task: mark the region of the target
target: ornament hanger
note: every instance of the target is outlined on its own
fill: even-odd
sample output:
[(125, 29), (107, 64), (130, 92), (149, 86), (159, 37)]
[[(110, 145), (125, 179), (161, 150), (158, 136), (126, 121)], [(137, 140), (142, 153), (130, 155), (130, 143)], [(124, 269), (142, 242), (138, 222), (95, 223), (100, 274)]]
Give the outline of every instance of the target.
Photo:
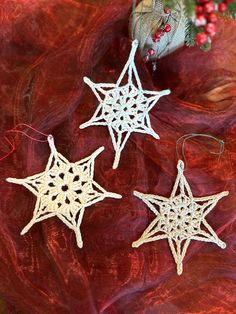
[[(220, 148), (219, 152), (209, 152), (210, 154), (219, 155), (219, 159), (224, 152), (225, 145), (224, 141), (213, 136), (208, 134), (204, 134), (198, 133), (200, 134), (195, 133), (192, 133), (181, 136), (177, 141), (176, 144), (176, 154), (178, 158), (178, 160), (182, 160), (180, 156), (182, 154), (184, 161), (184, 162), (187, 166), (187, 162), (185, 152), (185, 145), (187, 141), (193, 138), (198, 137), (202, 137), (211, 139), (215, 141), (220, 144)], [(181, 154), (179, 152), (179, 148), (181, 145)], [(179, 143), (183, 140), (182, 144)]]
[[(24, 123), (19, 123), (21, 124), (17, 124), (14, 128), (5, 131), (3, 136), (4, 140), (8, 143), (11, 149), (7, 154), (0, 158), (0, 162), (1, 161), (5, 159), (11, 155), (16, 149), (16, 145), (14, 139), (9, 139), (8, 134), (15, 133), (19, 133), (24, 135), (28, 138), (36, 142), (39, 142), (44, 143), (48, 142), (48, 139), (50, 136), (52, 139), (52, 135), (47, 134), (40, 131), (29, 125)], [(33, 137), (26, 133), (27, 130), (31, 130), (42, 136), (46, 137), (47, 139), (43, 140), (37, 139)], [(28, 129), (25, 131), (19, 129), (21, 127), (25, 127)]]

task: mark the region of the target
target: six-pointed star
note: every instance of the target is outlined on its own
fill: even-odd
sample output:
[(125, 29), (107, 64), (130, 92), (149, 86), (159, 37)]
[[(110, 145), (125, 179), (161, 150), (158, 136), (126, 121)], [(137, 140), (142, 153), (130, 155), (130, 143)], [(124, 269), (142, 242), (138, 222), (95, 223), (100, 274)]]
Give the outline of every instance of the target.
[(22, 179), (8, 178), (7, 181), (25, 186), (28, 189), (37, 197), (36, 203), (32, 220), (29, 223), (22, 231), (21, 234), (24, 234), (36, 223), (51, 217), (56, 216), (60, 219), (70, 228), (75, 232), (78, 246), (82, 248), (83, 244), (80, 228), (85, 208), (102, 200), (107, 197), (116, 198), (122, 198), (117, 194), (108, 192), (93, 180), (94, 174), (94, 166), (95, 158), (103, 151), (104, 147), (101, 147), (90, 156), (74, 163), (70, 163), (65, 157), (58, 153), (54, 145), (53, 137), (49, 135), (48, 140), (51, 152), (45, 171), (41, 173)]
[[(164, 90), (159, 92), (143, 90), (134, 61), (135, 54), (138, 46), (138, 41), (134, 39), (131, 52), (127, 62), (116, 84), (104, 83), (95, 84), (85, 76), (84, 80), (90, 87), (99, 101), (99, 104), (94, 114), (90, 120), (79, 127), (81, 128), (85, 128), (89, 126), (94, 126), (98, 125), (103, 126), (107, 126), (111, 136), (113, 146), (115, 150), (115, 159), (113, 165), (113, 169), (117, 168), (119, 163), (121, 153), (124, 148), (127, 141), (133, 132), (148, 134), (159, 140), (158, 134), (152, 129), (149, 116), (149, 112), (154, 106), (161, 96), (170, 94), (170, 90)], [(126, 74), (128, 74), (128, 82), (125, 86), (121, 84)], [(133, 82), (134, 78), (136, 81), (136, 87)]]
[(134, 195), (141, 199), (157, 217), (155, 218), (143, 233), (139, 240), (133, 242), (132, 247), (138, 247), (145, 243), (163, 239), (167, 239), (172, 253), (177, 266), (177, 271), (178, 275), (181, 275), (183, 271), (183, 260), (191, 240), (195, 240), (215, 243), (222, 248), (226, 248), (226, 244), (220, 240), (205, 218), (210, 211), (214, 208), (217, 203), (222, 197), (227, 196), (229, 192), (225, 191), (214, 195), (202, 197), (195, 197), (193, 196), (189, 185), (183, 173), (184, 169), (184, 163), (180, 160), (178, 163), (178, 174), (170, 197), (168, 198), (162, 196), (156, 195), (145, 194), (135, 191)]

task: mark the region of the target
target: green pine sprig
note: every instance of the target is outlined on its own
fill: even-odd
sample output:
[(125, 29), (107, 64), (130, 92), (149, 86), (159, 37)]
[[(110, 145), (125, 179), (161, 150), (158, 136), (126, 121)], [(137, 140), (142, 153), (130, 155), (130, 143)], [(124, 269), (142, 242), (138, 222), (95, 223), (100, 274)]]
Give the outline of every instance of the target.
[(187, 18), (191, 19), (193, 17), (195, 10), (196, 5), (196, 1), (194, 0), (186, 0), (184, 1), (185, 5), (186, 14)]
[(231, 18), (236, 19), (236, 1), (232, 1), (234, 2), (228, 4), (228, 14)]
[(188, 47), (192, 47), (195, 46), (195, 38), (199, 31), (199, 30), (192, 21), (193, 20), (188, 19), (186, 24), (185, 33), (185, 42)]
[[(203, 29), (201, 28), (196, 27), (192, 20), (195, 14), (195, 9), (197, 4), (197, 0), (182, 0), (184, 2), (187, 21), (186, 26), (185, 32), (186, 36), (185, 39), (186, 45), (190, 47), (195, 46), (195, 38), (197, 34), (203, 31)], [(228, 10), (222, 15), (226, 15), (234, 19), (236, 19), (236, 0), (234, 0), (234, 1), (228, 4)], [(181, 0), (159, 0), (162, 1), (164, 6), (169, 8), (172, 9), (176, 6), (176, 2)], [(211, 42), (207, 42), (207, 43), (201, 46), (200, 48), (205, 51), (209, 50), (211, 46)], [(219, 4), (223, 1), (221, 0), (216, 0), (214, 1)]]

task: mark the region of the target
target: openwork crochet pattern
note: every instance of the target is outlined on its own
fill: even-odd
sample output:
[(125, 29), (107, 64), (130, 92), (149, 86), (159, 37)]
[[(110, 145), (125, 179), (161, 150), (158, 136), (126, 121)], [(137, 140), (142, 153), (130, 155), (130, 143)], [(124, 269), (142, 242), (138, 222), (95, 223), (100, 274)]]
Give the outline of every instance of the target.
[(184, 175), (184, 162), (179, 160), (177, 167), (178, 173), (171, 195), (169, 198), (157, 195), (144, 194), (136, 191), (135, 190), (134, 195), (141, 199), (157, 217), (155, 218), (143, 233), (139, 240), (133, 242), (132, 247), (138, 247), (145, 243), (163, 239), (167, 239), (172, 253), (177, 266), (177, 271), (178, 275), (181, 275), (183, 271), (183, 260), (191, 240), (210, 242), (217, 244), (220, 248), (225, 248), (226, 244), (220, 240), (205, 218), (210, 211), (214, 208), (220, 199), (229, 194), (229, 192), (225, 191), (214, 195), (202, 197), (195, 197), (193, 196), (189, 185)]
[(55, 147), (53, 138), (50, 134), (48, 140), (51, 152), (45, 171), (41, 173), (22, 179), (8, 178), (7, 181), (25, 186), (29, 190), (37, 197), (33, 218), (26, 227), (22, 230), (21, 235), (25, 234), (35, 223), (56, 216), (61, 220), (71, 229), (75, 232), (78, 246), (81, 248), (83, 245), (80, 228), (85, 209), (86, 208), (102, 200), (107, 197), (116, 198), (122, 198), (117, 194), (108, 192), (104, 189), (93, 179), (94, 175), (94, 165), (95, 159), (105, 148), (101, 147), (90, 156), (74, 163), (70, 163), (65, 157), (58, 153)]
[[(113, 169), (117, 168), (119, 163), (121, 153), (124, 148), (127, 141), (133, 132), (148, 134), (159, 140), (158, 134), (152, 129), (149, 116), (149, 112), (154, 106), (161, 96), (170, 94), (170, 90), (159, 91), (161, 92), (143, 90), (134, 61), (135, 54), (138, 46), (138, 40), (133, 40), (131, 52), (127, 62), (123, 69), (121, 74), (116, 84), (104, 83), (95, 84), (85, 76), (84, 80), (90, 87), (99, 101), (98, 107), (91, 119), (87, 122), (81, 125), (80, 128), (85, 128), (89, 126), (107, 126), (110, 134), (115, 152), (115, 158), (113, 166)], [(125, 86), (121, 84), (126, 74), (128, 74), (128, 82)], [(134, 85), (134, 79), (137, 83)]]

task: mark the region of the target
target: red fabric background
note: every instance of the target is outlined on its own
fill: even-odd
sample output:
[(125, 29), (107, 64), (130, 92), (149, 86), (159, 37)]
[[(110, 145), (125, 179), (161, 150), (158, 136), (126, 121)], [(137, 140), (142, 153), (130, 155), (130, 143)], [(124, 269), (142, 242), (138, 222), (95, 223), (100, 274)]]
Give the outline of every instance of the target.
[[(84, 157), (102, 145), (107, 149), (96, 159), (95, 178), (104, 188), (123, 195), (122, 201), (107, 199), (87, 209), (82, 223), (83, 249), (77, 249), (74, 233), (56, 218), (37, 224), (24, 237), (20, 236), (20, 231), (32, 217), (35, 198), (26, 188), (4, 182), (6, 177), (24, 177), (42, 171), (45, 167), (49, 153), (49, 145), (33, 142), (22, 136), (14, 135), (18, 150), (8, 158), (0, 162), (1, 193), (0, 220), (0, 294), (6, 301), (10, 312), (30, 313), (127, 314), (188, 313), (235, 313), (236, 303), (236, 239), (235, 230), (236, 128), (235, 108), (236, 102), (236, 23), (225, 20), (218, 25), (219, 30), (211, 51), (205, 54), (196, 48), (185, 48), (160, 61), (158, 73), (152, 74), (137, 54), (136, 62), (144, 87), (149, 89), (170, 88), (173, 94), (162, 98), (151, 113), (152, 126), (161, 138), (160, 142), (142, 134), (133, 134), (124, 150), (118, 170), (111, 170), (114, 153), (107, 129), (102, 127), (91, 127), (80, 131), (79, 125), (89, 119), (97, 104), (94, 95), (81, 79), (86, 74), (95, 82), (115, 82), (127, 58), (130, 48), (127, 32), (128, 19), (132, 5), (132, 0), (52, 0), (48, 1), (32, 0), (0, 0), (0, 86), (1, 90), (0, 127), (2, 131), (24, 122), (32, 125), (41, 131), (53, 134), (58, 150), (73, 162)], [(145, 205), (131, 194), (135, 189), (145, 193), (156, 193), (169, 196), (176, 174), (177, 157), (175, 153), (176, 140), (183, 134), (194, 133), (209, 133), (226, 141), (225, 154), (219, 159), (208, 152), (220, 149), (215, 142), (207, 139), (190, 140), (186, 145), (187, 169), (185, 173), (196, 196), (208, 195), (229, 189), (230, 195), (219, 202), (217, 206), (207, 217), (209, 222), (222, 240), (228, 244), (224, 251), (215, 245), (192, 241), (184, 261), (184, 272), (182, 276), (177, 276), (174, 262), (166, 240), (144, 245), (137, 249), (132, 249), (131, 243), (139, 237), (153, 217)], [(1, 155), (5, 154), (10, 148), (1, 140)]]

